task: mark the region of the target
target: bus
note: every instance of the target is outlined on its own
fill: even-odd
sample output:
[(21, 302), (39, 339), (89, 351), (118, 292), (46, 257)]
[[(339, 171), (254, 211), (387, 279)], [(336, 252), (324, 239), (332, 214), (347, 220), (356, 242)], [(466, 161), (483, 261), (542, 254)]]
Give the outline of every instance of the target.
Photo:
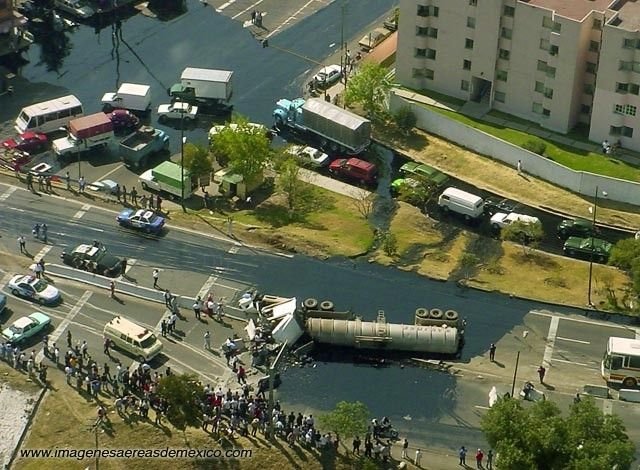
[(72, 119), (83, 116), (83, 108), (81, 102), (73, 95), (66, 96), (34, 104), (23, 108), (15, 122), (15, 129), (18, 133), (22, 133), (26, 131), (37, 131), (45, 133), (50, 133), (55, 131), (62, 127), (67, 126)]
[(636, 386), (640, 383), (640, 339), (635, 339), (615, 337), (610, 337), (608, 341), (607, 348), (601, 366), (601, 372), (603, 377), (607, 383), (616, 383), (621, 384), (626, 388), (632, 388)]

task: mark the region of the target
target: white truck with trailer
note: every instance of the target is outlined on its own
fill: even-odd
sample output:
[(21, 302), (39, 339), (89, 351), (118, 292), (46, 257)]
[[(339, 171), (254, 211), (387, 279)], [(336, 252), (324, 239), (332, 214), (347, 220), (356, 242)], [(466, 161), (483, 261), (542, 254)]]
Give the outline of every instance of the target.
[(114, 138), (113, 126), (112, 122), (105, 113), (100, 112), (91, 115), (85, 116), (71, 120), (69, 123), (67, 136), (53, 141), (52, 147), (56, 155), (64, 160), (66, 156), (75, 155), (91, 149), (107, 146)]
[(165, 161), (154, 168), (143, 172), (139, 177), (139, 182), (144, 190), (153, 190), (160, 193), (165, 193), (172, 199), (181, 200), (183, 188), (184, 186), (184, 198), (187, 199), (192, 195), (197, 186), (193, 181), (189, 172), (185, 169), (183, 173), (180, 165), (170, 161)]
[(109, 112), (114, 109), (124, 109), (144, 113), (149, 111), (151, 107), (151, 87), (143, 84), (123, 83), (116, 92), (105, 93), (102, 98), (103, 110)]

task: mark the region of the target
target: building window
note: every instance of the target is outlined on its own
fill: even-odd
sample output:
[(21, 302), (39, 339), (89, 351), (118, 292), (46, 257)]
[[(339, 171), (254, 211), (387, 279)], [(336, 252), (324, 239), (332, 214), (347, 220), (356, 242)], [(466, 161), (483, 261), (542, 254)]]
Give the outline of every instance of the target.
[(515, 8), (512, 6), (507, 6), (505, 5), (503, 9), (503, 15), (507, 17), (514, 17), (515, 13)]
[(547, 77), (551, 78), (555, 78), (556, 73), (556, 69), (555, 67), (547, 66), (545, 72)]
[(622, 47), (626, 49), (634, 49), (636, 46), (636, 40), (634, 39), (624, 38), (623, 41), (623, 45)]
[(546, 28), (551, 29), (553, 26), (553, 19), (552, 21), (551, 17), (545, 16), (544, 18), (543, 16), (542, 26)]
[(597, 30), (601, 30), (602, 26), (602, 20), (597, 18), (594, 18), (592, 26), (593, 29)]
[(547, 51), (550, 49), (550, 41), (547, 39), (542, 38), (541, 40), (540, 38), (540, 49)]
[(636, 72), (640, 72), (640, 62), (626, 61), (620, 61), (619, 66), (619, 70), (631, 71)]
[(498, 102), (504, 103), (506, 98), (506, 94), (503, 92), (496, 91), (494, 95), (494, 100)]
[(543, 93), (545, 98), (550, 99), (554, 98), (553, 97), (553, 89), (549, 88), (545, 88)]
[(620, 136), (627, 137), (631, 138), (633, 135), (633, 128), (632, 128), (625, 126), (610, 126), (610, 130), (609, 134), (613, 136)]
[(593, 95), (594, 93), (594, 89), (595, 89), (593, 84), (585, 84), (583, 90), (585, 94), (589, 95)]
[(550, 116), (551, 112), (549, 109), (545, 108), (543, 108), (542, 112), (543, 116), (548, 117)]
[(535, 87), (534, 88), (535, 92), (542, 93), (544, 92), (545, 87), (543, 82), (536, 81), (535, 83)]
[(426, 57), (426, 49), (420, 48), (416, 48), (415, 51), (415, 56), (418, 57)]
[(561, 31), (562, 27), (561, 23), (555, 22), (554, 22), (552, 27), (552, 31), (559, 34)]
[(580, 114), (589, 115), (591, 111), (591, 107), (589, 105), (583, 104), (582, 104), (580, 108)]
[(501, 49), (499, 51), (499, 58), (505, 60), (509, 60), (510, 56), (510, 52), (509, 50)]
[(629, 83), (629, 92), (633, 94), (638, 95), (640, 94), (640, 85), (631, 83), (630, 85)]
[(469, 0), (469, 5), (472, 6), (477, 6), (477, 0)]
[(426, 57), (429, 59), (435, 60), (436, 58), (436, 50), (432, 49), (427, 49), (426, 52)]
[(625, 83), (621, 83), (619, 82), (617, 83), (616, 84), (616, 90), (615, 88), (616, 93), (625, 94), (629, 91), (628, 90), (629, 84)]
[(431, 6), (419, 5), (417, 7), (417, 15), (423, 17), (431, 17), (429, 16), (438, 17), (439, 15), (439, 7), (435, 6)]
[(589, 47), (589, 51), (594, 52), (598, 52), (599, 50), (599, 43), (596, 41), (590, 41)]
[(418, 27), (420, 26), (416, 27), (416, 35), (419, 36), (425, 36), (433, 38), (437, 38), (438, 34), (438, 30), (437, 28), (429, 27)]
[(534, 102), (532, 106), (532, 112), (533, 112), (537, 114), (542, 114), (543, 110), (543, 107), (541, 103), (536, 103)]
[(589, 73), (594, 74), (596, 73), (597, 65), (597, 64), (589, 62), (587, 62), (586, 67), (586, 72)]
[(537, 70), (540, 71), (545, 72), (547, 69), (547, 63), (543, 61), (539, 60), (538, 59), (537, 66)]
[(474, 45), (474, 41), (472, 39), (466, 38), (465, 41), (465, 48), (468, 49), (473, 49)]
[(510, 28), (502, 27), (501, 30), (501, 37), (507, 39), (511, 39), (512, 37), (512, 31)]
[(627, 105), (616, 104), (614, 107), (614, 113), (619, 114), (632, 116), (636, 116), (636, 112), (637, 110), (636, 106), (625, 104)]
[(559, 51), (559, 47), (556, 45), (551, 45), (549, 49), (549, 54), (553, 56), (554, 56), (558, 55)]
[(503, 81), (505, 81), (506, 83), (508, 76), (508, 72), (503, 70), (497, 70), (496, 75), (496, 80)]
[(460, 86), (461, 90), (466, 91), (468, 91), (470, 87), (470, 82), (466, 80), (461, 80), (461, 84)]
[(466, 70), (470, 70), (472, 64), (470, 60), (464, 60), (463, 63), (463, 69)]
[(412, 70), (412, 77), (415, 78), (424, 78), (428, 79), (433, 80), (434, 76), (434, 71), (430, 69), (424, 68), (415, 68), (413, 69)]
[(434, 71), (431, 69), (425, 69), (425, 78), (430, 79), (428, 80), (433, 80), (434, 78)]
[(475, 27), (475, 18), (473, 17), (467, 17), (467, 27), (474, 29)]

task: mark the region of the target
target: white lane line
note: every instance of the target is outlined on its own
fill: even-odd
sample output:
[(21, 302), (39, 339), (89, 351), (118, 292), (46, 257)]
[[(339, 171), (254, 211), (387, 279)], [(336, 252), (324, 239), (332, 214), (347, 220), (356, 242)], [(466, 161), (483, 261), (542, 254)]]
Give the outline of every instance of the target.
[(137, 261), (137, 259), (127, 259), (127, 266), (125, 270), (125, 274), (129, 273), (128, 272), (133, 266)]
[(580, 340), (562, 337), (557, 336), (556, 339), (559, 340), (577, 343), (584, 344), (591, 344), (591, 342), (587, 341)]
[(119, 165), (102, 176), (99, 178), (95, 180), (97, 181), (101, 181), (106, 179), (111, 175), (122, 168), (123, 168), (124, 164), (121, 164)]
[[(263, 2), (263, 0), (259, 0), (252, 5), (242, 11), (231, 17), (234, 20), (238, 18), (240, 16), (253, 9), (258, 5)], [(251, 24), (250, 20), (249, 23)]]
[(640, 339), (640, 328), (634, 328), (635, 332), (635, 339)]
[(82, 218), (91, 207), (90, 205), (86, 204), (84, 204), (81, 208), (81, 209), (76, 212), (73, 216), (74, 219), (78, 219)]
[(490, 407), (479, 405), (474, 405), (474, 407), (479, 409), (488, 410), (490, 409)]
[(220, 13), (225, 9), (232, 5), (237, 0), (230, 0), (228, 1), (222, 5), (220, 7), (216, 8), (216, 12), (219, 13)]
[(238, 253), (239, 249), (240, 248), (234, 245), (228, 251), (229, 254), (234, 254)]
[(168, 309), (165, 309), (164, 313), (162, 315), (156, 325), (153, 331), (157, 332), (161, 332), (161, 325), (163, 320), (168, 318), (172, 315), (172, 311)]
[(546, 342), (543, 359), (543, 363), (544, 367), (548, 369), (550, 365), (556, 338), (560, 318), (556, 316), (557, 317), (552, 317)]
[[(57, 341), (65, 330), (84, 306), (92, 295), (92, 291), (87, 290), (83, 294), (78, 301), (66, 316), (64, 320), (63, 320), (49, 337), (49, 341), (52, 343)], [(36, 357), (36, 363), (41, 362), (44, 357), (44, 351), (41, 349)]]
[(198, 293), (198, 296), (202, 299), (204, 299), (207, 294), (208, 294), (218, 278), (218, 276), (211, 275), (205, 282), (202, 287)]
[(10, 210), (21, 212), (25, 212), (25, 210), (20, 208), (13, 207), (9, 207)]
[(264, 37), (269, 38), (273, 35), (276, 34), (292, 20), (311, 4), (315, 2), (315, 0), (310, 0), (295, 12), (286, 20), (277, 27), (267, 35)]
[(581, 366), (593, 368), (593, 365), (574, 361), (564, 360), (556, 358), (553, 359), (554, 362), (558, 362), (570, 364), (579, 365)]
[(0, 201), (4, 201), (10, 197), (16, 190), (17, 188), (14, 186), (10, 186), (5, 192), (0, 195)]
[(44, 258), (46, 255), (53, 247), (52, 245), (46, 245), (35, 255), (34, 260), (36, 262)]
[(604, 400), (603, 403), (603, 413), (606, 415), (611, 415), (613, 411), (613, 401), (611, 400)]
[(631, 330), (635, 331), (636, 339), (640, 339), (640, 328), (613, 324), (603, 321), (591, 320), (587, 320), (579, 318), (574, 318), (562, 316), (558, 316), (547, 312), (533, 310), (528, 313), (534, 315), (552, 318), (558, 317), (566, 321), (569, 321), (603, 327), (611, 328), (616, 329)]

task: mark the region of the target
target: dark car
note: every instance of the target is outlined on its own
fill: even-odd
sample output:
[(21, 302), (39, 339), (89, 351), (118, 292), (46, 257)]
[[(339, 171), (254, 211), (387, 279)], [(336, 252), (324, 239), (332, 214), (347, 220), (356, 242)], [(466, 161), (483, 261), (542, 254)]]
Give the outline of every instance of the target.
[(569, 256), (591, 259), (593, 255), (593, 260), (604, 264), (608, 259), (611, 251), (612, 245), (610, 242), (602, 239), (591, 237), (586, 238), (574, 237), (569, 237), (565, 242), (563, 248), (564, 253)]
[(138, 230), (143, 231), (146, 233), (160, 233), (165, 223), (165, 218), (157, 214), (150, 210), (142, 209), (137, 210), (128, 208), (123, 210), (122, 210), (116, 218), (117, 221), (121, 226)]
[(507, 199), (494, 196), (490, 196), (485, 199), (484, 206), (484, 210), (486, 214), (491, 215), (500, 212), (508, 214), (514, 212), (521, 207), (520, 203), (512, 200)]
[(92, 244), (82, 244), (76, 247), (73, 251), (69, 252), (63, 251), (61, 257), (64, 263), (79, 269), (86, 270), (98, 274), (110, 277), (115, 277), (120, 274), (122, 266), (122, 260), (110, 254), (104, 245), (96, 241)]
[(114, 128), (114, 132), (118, 133), (131, 132), (137, 129), (140, 125), (140, 119), (135, 115), (129, 111), (124, 109), (116, 109), (107, 114), (112, 123)]
[(585, 238), (599, 233), (598, 228), (594, 226), (593, 222), (585, 219), (565, 219), (557, 226), (557, 233), (558, 237), (564, 240), (570, 237), (580, 237)]
[(27, 131), (15, 137), (7, 139), (2, 142), (2, 146), (7, 149), (13, 149), (31, 153), (37, 153), (45, 149), (48, 144), (48, 139), (45, 134), (38, 132)]

